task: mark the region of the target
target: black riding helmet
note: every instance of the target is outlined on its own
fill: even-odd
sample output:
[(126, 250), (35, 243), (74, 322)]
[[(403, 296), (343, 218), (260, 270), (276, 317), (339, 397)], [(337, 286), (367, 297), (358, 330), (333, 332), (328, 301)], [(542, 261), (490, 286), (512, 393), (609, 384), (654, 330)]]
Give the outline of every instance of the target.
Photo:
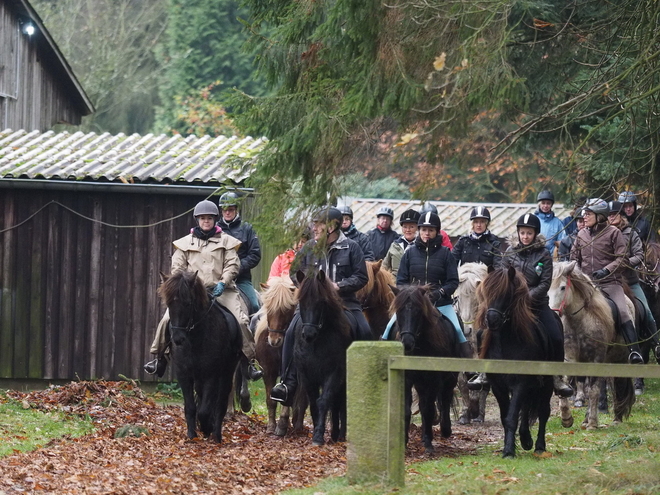
[(544, 200), (548, 200), (553, 202), (554, 204), (555, 200), (554, 195), (550, 190), (544, 190), (537, 194), (537, 202)]
[(417, 223), (418, 227), (435, 227), (439, 232), (441, 228), (441, 222), (439, 216), (435, 213), (429, 211), (421, 215)]
[(623, 206), (624, 205), (620, 202), (615, 200), (614, 201), (610, 201), (608, 204), (609, 208), (609, 214), (612, 214), (621, 213)]
[(481, 206), (477, 206), (472, 209), (470, 217), (470, 221), (478, 218), (487, 219), (490, 223), (491, 217), (489, 210), (485, 207)]
[(352, 209), (349, 206), (345, 205), (338, 208), (342, 214), (343, 215), (349, 216), (352, 220), (354, 216)]
[(333, 221), (336, 222), (335, 229), (341, 226), (343, 220), (343, 216), (341, 212), (338, 208), (330, 206), (322, 209), (317, 212), (314, 216), (312, 220), (314, 222), (321, 222), (325, 223), (329, 227), (331, 227)]
[(420, 213), (413, 209), (408, 209), (401, 214), (399, 222), (401, 226), (405, 223), (412, 223), (417, 224), (420, 217)]
[(516, 224), (517, 229), (521, 227), (529, 227), (535, 229), (537, 235), (541, 229), (541, 225), (540, 220), (537, 216), (532, 213), (528, 213), (521, 216), (518, 220)]

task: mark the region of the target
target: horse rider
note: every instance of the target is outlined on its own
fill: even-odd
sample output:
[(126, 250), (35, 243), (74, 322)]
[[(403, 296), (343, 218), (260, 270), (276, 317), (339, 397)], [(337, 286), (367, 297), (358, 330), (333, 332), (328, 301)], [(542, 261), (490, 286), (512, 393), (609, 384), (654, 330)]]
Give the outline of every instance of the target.
[(563, 225), (566, 236), (569, 236), (575, 233), (578, 229), (577, 221), (583, 218), (577, 216), (578, 212), (581, 216), (582, 207), (588, 198), (585, 196), (580, 196), (574, 203), (573, 209), (570, 215), (566, 217), (562, 220)]
[[(297, 254), (292, 267), (295, 270), (301, 270), (307, 274), (323, 270), (337, 291), (344, 304), (346, 314), (351, 324), (354, 340), (372, 340), (371, 331), (355, 293), (368, 283), (368, 274), (363, 252), (357, 243), (347, 238), (341, 230), (343, 217), (339, 209), (332, 207), (325, 207), (313, 216), (313, 227), (314, 239), (308, 241)], [(271, 399), (291, 406), (298, 383), (293, 353), (295, 341), (295, 329), (300, 319), (297, 309), (294, 317), (285, 334), (282, 353), (281, 380), (271, 391)], [(298, 284), (297, 279), (292, 275), (293, 284)]]
[[(537, 317), (543, 328), (548, 341), (548, 348), (549, 361), (564, 362), (564, 344), (561, 324), (556, 314), (550, 309), (548, 293), (552, 282), (553, 265), (552, 257), (546, 247), (545, 237), (541, 233), (541, 221), (536, 215), (530, 213), (520, 216), (517, 222), (517, 236), (502, 257), (500, 268), (505, 269), (513, 267), (524, 275), (528, 287), (532, 310)], [(569, 397), (573, 395), (573, 389), (565, 383), (561, 377), (553, 376), (554, 393), (562, 397)], [(468, 382), (468, 388), (479, 390), (486, 384), (485, 374), (480, 373)]]
[(356, 242), (361, 248), (364, 253), (365, 261), (375, 261), (373, 247), (372, 249), (371, 241), (368, 235), (357, 230), (353, 222), (354, 215), (352, 209), (347, 205), (339, 207), (340, 212), (342, 213), (343, 219), (341, 227), (342, 231), (346, 237)]
[(289, 276), (291, 266), (297, 253), (311, 237), (311, 231), (309, 228), (305, 228), (298, 241), (293, 246), (277, 256), (272, 263), (268, 278)]
[[(424, 205), (420, 211), (420, 216), (428, 212), (432, 212), (439, 216), (437, 207), (430, 202), (427, 201)], [(444, 230), (440, 230), (440, 234), (438, 234), (442, 236), (442, 245), (452, 250), (453, 246), (450, 238), (448, 234)]]
[(628, 249), (628, 255), (622, 273), (623, 278), (633, 292), (635, 296), (643, 305), (645, 312), (645, 321), (650, 335), (650, 339), (654, 353), (657, 362), (660, 363), (660, 343), (657, 336), (657, 325), (651, 311), (645, 294), (641, 286), (638, 271), (642, 266), (644, 259), (644, 249), (642, 241), (637, 231), (630, 226), (626, 216), (622, 214), (623, 205), (618, 201), (611, 201), (609, 204), (610, 211), (608, 217), (609, 224), (618, 228), (622, 233)]
[[(261, 378), (262, 372), (255, 367), (255, 345), (253, 337), (248, 328), (248, 317), (244, 302), (236, 288), (235, 281), (240, 269), (240, 262), (237, 252), (241, 242), (226, 233), (215, 223), (219, 215), (218, 207), (211, 201), (205, 200), (198, 203), (194, 208), (193, 215), (197, 224), (188, 235), (173, 242), (175, 250), (172, 256), (171, 270), (172, 274), (182, 271), (195, 271), (217, 302), (228, 310), (236, 319), (241, 329), (243, 345), (243, 353), (250, 363), (248, 370), (249, 377), (254, 380)], [(158, 326), (150, 351), (157, 358), (144, 365), (144, 371), (162, 378), (167, 367), (168, 357), (166, 357), (170, 342), (169, 331), (169, 312), (166, 311)]]
[(554, 249), (565, 236), (564, 225), (562, 221), (556, 217), (552, 209), (555, 202), (554, 194), (548, 190), (542, 190), (537, 196), (538, 209), (533, 213), (541, 220), (541, 229), (540, 234), (544, 236), (546, 240), (546, 247), (552, 256)]
[(399, 222), (402, 229), (402, 235), (392, 243), (382, 263), (382, 267), (390, 271), (396, 277), (401, 259), (404, 253), (409, 247), (413, 245), (417, 235), (418, 229), (417, 225), (420, 215), (415, 209), (408, 209), (401, 214)]
[(467, 235), (461, 236), (452, 249), (452, 254), (458, 264), (473, 263), (482, 263), (490, 267), (494, 265), (501, 254), (501, 241), (487, 229), (491, 219), (491, 215), (488, 209), (482, 206), (477, 206), (472, 209), (470, 216), (472, 227), (471, 232)]
[(627, 307), (625, 297), (621, 272), (628, 251), (625, 239), (620, 230), (612, 225), (608, 225), (607, 220), (609, 212), (609, 204), (600, 198), (593, 198), (588, 200), (583, 209), (585, 228), (579, 231), (571, 252), (570, 258), (577, 261), (579, 266), (584, 273), (589, 274), (595, 284), (612, 302), (616, 306), (620, 331), (628, 346), (629, 353), (628, 362), (632, 364), (643, 364), (643, 360), (638, 342), (637, 333)]
[(237, 287), (247, 300), (249, 315), (256, 313), (260, 307), (259, 298), (252, 284), (251, 270), (257, 266), (261, 259), (261, 249), (258, 237), (250, 224), (241, 220), (238, 209), (238, 195), (233, 192), (226, 192), (219, 197), (219, 206), (222, 215), (218, 222), (218, 226), (225, 232), (239, 240), (241, 244), (238, 250), (238, 254), (240, 262), (240, 269), (235, 282)]
[[(452, 304), (452, 296), (459, 283), (457, 266), (449, 248), (442, 246), (442, 237), (438, 235), (441, 228), (441, 222), (438, 215), (429, 211), (420, 216), (418, 223), (419, 233), (413, 245), (405, 251), (402, 257), (396, 279), (397, 286), (414, 284), (429, 285), (430, 289), (428, 296), (439, 312), (452, 323), (456, 332), (461, 357), (472, 358), (472, 350), (463, 332)], [(395, 314), (388, 324), (383, 336), (384, 341), (389, 338), (389, 333), (395, 321)]]
[(391, 207), (382, 206), (378, 211), (376, 215), (377, 219), (377, 224), (375, 228), (367, 232), (373, 251), (375, 260), (383, 260), (388, 251), (390, 246), (400, 235), (390, 227), (394, 218), (394, 213)]
[[(584, 226), (583, 210), (581, 207), (573, 213), (571, 225), (575, 225), (573, 232), (569, 234), (561, 240), (558, 249), (558, 261), (569, 261), (570, 257), (570, 252), (578, 233)], [(567, 231), (568, 233), (568, 226)]]
[(655, 238), (649, 222), (642, 214), (641, 209), (638, 208), (636, 195), (630, 191), (624, 191), (618, 196), (618, 200), (623, 206), (623, 213), (626, 217), (629, 223), (638, 233), (644, 245)]

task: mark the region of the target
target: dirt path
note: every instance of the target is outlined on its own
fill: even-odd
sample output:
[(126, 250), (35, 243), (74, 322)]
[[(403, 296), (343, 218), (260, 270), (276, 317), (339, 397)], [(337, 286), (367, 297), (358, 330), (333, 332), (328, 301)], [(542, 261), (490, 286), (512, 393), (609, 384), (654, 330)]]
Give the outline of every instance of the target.
[[(345, 444), (314, 448), (308, 435), (282, 439), (267, 434), (262, 418), (236, 414), (225, 422), (222, 446), (204, 440), (190, 441), (185, 438), (185, 423), (181, 408), (177, 406), (161, 407), (145, 396), (141, 390), (126, 382), (73, 382), (66, 386), (28, 393), (10, 392), (11, 396), (35, 408), (46, 410), (62, 410), (70, 414), (90, 415), (97, 426), (95, 433), (76, 439), (58, 439), (37, 450), (0, 459), (0, 491), (7, 493), (25, 492), (154, 494), (159, 493), (276, 493), (285, 489), (309, 485), (324, 477), (342, 475), (345, 471)], [(435, 457), (451, 457), (476, 452), (479, 445), (501, 441), (501, 428), (491, 412), (483, 425), (454, 426), (454, 435), (449, 440), (437, 439)], [(116, 429), (127, 424), (143, 426), (149, 430), (150, 436), (114, 438)], [(417, 428), (412, 435), (407, 457), (408, 462), (430, 459), (422, 453)]]

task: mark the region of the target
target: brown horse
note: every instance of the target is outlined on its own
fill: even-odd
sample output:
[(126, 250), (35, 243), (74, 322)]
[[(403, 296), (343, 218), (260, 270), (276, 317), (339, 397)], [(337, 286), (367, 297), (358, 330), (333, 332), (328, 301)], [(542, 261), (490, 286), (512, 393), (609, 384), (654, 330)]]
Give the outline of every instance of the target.
[[(266, 394), (266, 400), (268, 412), (268, 421), (267, 432), (280, 436), (285, 436), (290, 425), (290, 408), (283, 405), (279, 420), (276, 419), (277, 403), (270, 398), (270, 392), (280, 374), (280, 368), (284, 335), (293, 317), (297, 303), (297, 290), (288, 277), (273, 277), (265, 284), (261, 284), (262, 290), (261, 296), (263, 304), (259, 312), (255, 315), (256, 323), (255, 339), (256, 343), (256, 356), (264, 372), (263, 378)], [(293, 414), (294, 432), (302, 432), (304, 412), (307, 404), (301, 404), (296, 400)]]
[(356, 293), (357, 299), (361, 302), (364, 315), (370, 326), (374, 340), (379, 340), (385, 329), (390, 318), (389, 311), (390, 306), (395, 297), (391, 287), (395, 286), (396, 282), (393, 275), (388, 271), (381, 268), (382, 260), (375, 262), (367, 261), (368, 283)]

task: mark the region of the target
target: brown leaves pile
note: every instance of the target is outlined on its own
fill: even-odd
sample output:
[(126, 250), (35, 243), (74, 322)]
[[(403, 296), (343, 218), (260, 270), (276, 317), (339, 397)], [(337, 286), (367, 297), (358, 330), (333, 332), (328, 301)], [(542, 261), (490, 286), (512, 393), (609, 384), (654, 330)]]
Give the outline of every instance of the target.
[[(56, 410), (81, 416), (90, 415), (96, 427), (95, 432), (80, 438), (65, 438), (52, 441), (42, 449), (0, 459), (0, 492), (109, 493), (143, 494), (162, 493), (274, 493), (289, 488), (310, 485), (325, 477), (344, 474), (345, 468), (345, 445), (339, 444), (315, 449), (307, 435), (281, 439), (267, 434), (265, 424), (256, 416), (237, 414), (225, 420), (222, 445), (203, 440), (188, 441), (185, 435), (185, 423), (181, 406), (158, 406), (136, 386), (128, 382), (73, 382), (65, 386), (27, 393), (12, 391), (9, 396), (31, 407), (48, 411)], [(127, 424), (142, 426), (150, 432), (148, 436), (113, 438), (117, 429)]]

